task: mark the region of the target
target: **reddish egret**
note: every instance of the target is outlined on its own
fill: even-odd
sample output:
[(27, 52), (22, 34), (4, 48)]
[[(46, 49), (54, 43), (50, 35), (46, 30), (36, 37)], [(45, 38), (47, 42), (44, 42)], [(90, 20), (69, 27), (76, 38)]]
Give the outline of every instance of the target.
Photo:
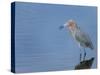
[[(81, 51), (81, 46), (84, 50), (84, 56), (83, 60), (85, 60), (86, 55), (86, 51), (85, 48), (90, 48), (92, 51), (94, 48), (94, 47), (90, 38), (89, 35), (88, 35), (81, 30), (78, 26), (76, 22), (73, 20), (69, 20), (62, 26), (60, 26), (60, 30), (61, 29), (65, 27), (68, 28), (71, 33), (73, 38), (74, 38), (74, 41), (75, 39), (78, 44)], [(81, 60), (82, 54), (80, 52), (80, 62)]]

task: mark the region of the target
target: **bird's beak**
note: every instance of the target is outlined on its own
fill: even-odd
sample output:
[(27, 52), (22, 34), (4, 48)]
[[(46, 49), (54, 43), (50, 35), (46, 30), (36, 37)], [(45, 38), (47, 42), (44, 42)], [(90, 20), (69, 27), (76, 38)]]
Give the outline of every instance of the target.
[(66, 27), (67, 26), (66, 22), (65, 24), (59, 27), (59, 29), (62, 29)]
[(64, 25), (63, 25), (59, 27), (60, 30), (64, 28)]
[(64, 27), (66, 27), (67, 26), (65, 22)]

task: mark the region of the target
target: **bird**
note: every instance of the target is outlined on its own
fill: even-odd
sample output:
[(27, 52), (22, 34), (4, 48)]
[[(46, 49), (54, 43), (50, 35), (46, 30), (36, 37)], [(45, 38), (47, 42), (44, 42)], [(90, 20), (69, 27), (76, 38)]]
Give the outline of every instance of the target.
[[(81, 47), (84, 51), (84, 55), (83, 60), (85, 60), (86, 54), (86, 50), (84, 49), (89, 48), (92, 50), (94, 49), (93, 43), (92, 43), (91, 39), (88, 34), (83, 31), (82, 32), (82, 28), (81, 30), (79, 26), (78, 26), (76, 21), (72, 19), (71, 19), (66, 22), (65, 23), (65, 24), (59, 27), (60, 29), (67, 28), (71, 34), (73, 38), (77, 43), (80, 50), (81, 50)], [(82, 58), (82, 53), (80, 51), (80, 62)]]

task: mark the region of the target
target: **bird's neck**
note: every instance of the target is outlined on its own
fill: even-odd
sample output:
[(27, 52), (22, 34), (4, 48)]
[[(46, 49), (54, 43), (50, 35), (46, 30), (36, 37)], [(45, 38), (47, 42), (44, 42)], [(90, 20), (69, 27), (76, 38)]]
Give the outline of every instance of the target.
[(79, 29), (78, 27), (73, 28), (75, 29), (70, 29), (70, 31), (73, 37), (74, 37), (77, 32)]
[(77, 27), (73, 27), (75, 28), (71, 28), (70, 31), (73, 33), (77, 31), (78, 30), (80, 29)]

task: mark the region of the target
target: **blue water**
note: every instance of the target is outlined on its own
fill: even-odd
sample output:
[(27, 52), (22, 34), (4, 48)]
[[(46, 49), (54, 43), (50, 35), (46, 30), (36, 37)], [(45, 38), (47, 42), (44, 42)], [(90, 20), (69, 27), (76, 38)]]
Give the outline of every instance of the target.
[(15, 14), (16, 12), (15, 19), (15, 50), (16, 72), (29, 72), (42, 71), (61, 70), (68, 70), (72, 69), (73, 70), (76, 64), (77, 65), (80, 61), (80, 50), (78, 46), (70, 34), (68, 29), (65, 29), (59, 30), (59, 27), (64, 24), (67, 20), (71, 19), (75, 20), (80, 28), (87, 33), (88, 33), (91, 38), (92, 41), (95, 48), (94, 52), (89, 49), (86, 49), (87, 54), (86, 59), (90, 59), (91, 57), (95, 57), (95, 59), (93, 63), (92, 68), (96, 68), (97, 64), (97, 8), (95, 7), (83, 6), (79, 6), (61, 5), (48, 4), (32, 3), (22, 3), (16, 2), (16, 7)]

